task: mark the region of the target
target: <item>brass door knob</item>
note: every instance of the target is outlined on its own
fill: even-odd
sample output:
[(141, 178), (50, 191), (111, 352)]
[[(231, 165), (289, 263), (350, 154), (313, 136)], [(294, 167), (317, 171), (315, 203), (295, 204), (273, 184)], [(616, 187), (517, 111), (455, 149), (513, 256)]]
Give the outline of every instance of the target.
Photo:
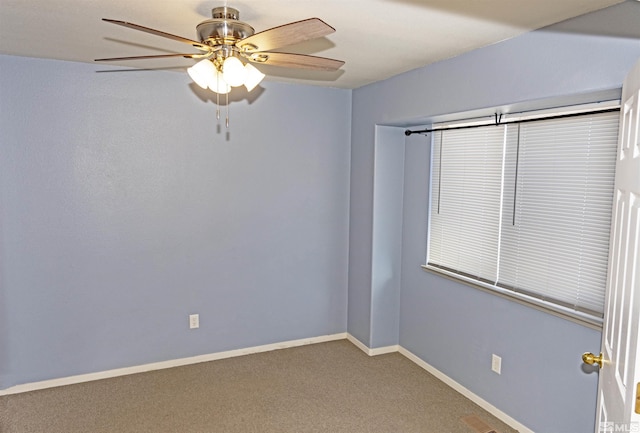
[(603, 357), (601, 352), (599, 356), (595, 356), (593, 353), (587, 352), (582, 355), (582, 359), (584, 363), (591, 365), (596, 364), (601, 368), (603, 367)]

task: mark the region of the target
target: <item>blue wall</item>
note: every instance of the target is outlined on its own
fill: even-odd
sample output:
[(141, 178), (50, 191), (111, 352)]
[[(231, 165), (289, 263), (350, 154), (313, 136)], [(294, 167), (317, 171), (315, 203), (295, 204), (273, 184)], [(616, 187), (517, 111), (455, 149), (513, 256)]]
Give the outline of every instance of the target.
[[(0, 389), (2, 389), (4, 384), (8, 382), (9, 372), (8, 367), (9, 361), (9, 357), (7, 344), (9, 336), (7, 320), (6, 303), (4, 295), (4, 254), (5, 246), (3, 240), (3, 225), (2, 221), (4, 212), (3, 198), (4, 194), (0, 193)], [(0, 185), (4, 183), (4, 176), (0, 171)], [(2, 111), (2, 104), (0, 104), (0, 118)], [(0, 152), (0, 159), (2, 158)]]
[[(344, 332), (346, 328), (351, 91), (266, 82), (258, 98), (232, 102), (230, 134), (215, 120), (215, 106), (200, 89), (191, 85), (187, 74), (163, 71), (118, 71), (104, 66), (0, 56), (1, 197), (0, 362), (0, 387), (290, 340)], [(200, 329), (188, 330), (188, 314), (200, 313)]]
[[(436, 116), (541, 100), (567, 101), (619, 87), (625, 74), (640, 55), (640, 41), (632, 36), (615, 36), (621, 24), (640, 23), (640, 3), (631, 2), (425, 67), (354, 91), (265, 83), (263, 91), (232, 103), (230, 134), (215, 120), (215, 105), (181, 73), (156, 71), (118, 72), (114, 69), (74, 63), (0, 56), (0, 389), (24, 383), (301, 338), (347, 331), (371, 347), (399, 344), (538, 433), (593, 432), (597, 375), (581, 369), (580, 353), (599, 349), (601, 333), (423, 271), (426, 235), (429, 148), (423, 136), (403, 137), (401, 125), (423, 125)], [(500, 377), (489, 370), (492, 352), (504, 358)], [(201, 329), (188, 331), (187, 315), (200, 313)]]
[(400, 291), (402, 261), (403, 193), (404, 179), (403, 175), (404, 157), (404, 147), (396, 143), (398, 128), (383, 126), (376, 126), (374, 194), (373, 207), (372, 283), (371, 294), (371, 330), (368, 343), (368, 347), (383, 347), (398, 344)]
[[(425, 261), (427, 230), (430, 149), (426, 137), (397, 135), (397, 157), (404, 156), (405, 166), (392, 176), (387, 167), (381, 172), (375, 157), (378, 147), (377, 125), (422, 125), (439, 116), (496, 107), (503, 109), (513, 104), (528, 105), (583, 101), (589, 93), (607, 93), (620, 87), (626, 73), (640, 56), (639, 37), (615, 36), (620, 23), (640, 22), (640, 3), (628, 2), (612, 8), (488, 47), (355, 90), (353, 94), (349, 290), (349, 332), (369, 343), (375, 343), (385, 323), (377, 318), (394, 315), (394, 305), (379, 304), (372, 292), (376, 285), (372, 283), (372, 257), (384, 256), (389, 251), (377, 251), (379, 232), (377, 199), (380, 179), (404, 178), (400, 288), (400, 324), (396, 342), (518, 421), (538, 433), (581, 433), (594, 431), (597, 374), (582, 367), (580, 356), (584, 351), (598, 351), (600, 344), (600, 332), (424, 271), (420, 267)], [(491, 353), (503, 358), (502, 375), (491, 372)], [(588, 34), (593, 22), (598, 22), (599, 31), (608, 28), (607, 35)], [(397, 220), (389, 224), (389, 231), (396, 230)], [(389, 324), (385, 332), (394, 331)]]

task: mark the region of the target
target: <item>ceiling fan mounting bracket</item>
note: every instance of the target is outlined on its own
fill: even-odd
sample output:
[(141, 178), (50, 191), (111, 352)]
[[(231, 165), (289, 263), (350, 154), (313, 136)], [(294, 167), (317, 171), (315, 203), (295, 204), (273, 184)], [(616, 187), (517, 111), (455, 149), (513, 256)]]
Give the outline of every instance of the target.
[(217, 45), (232, 45), (241, 40), (253, 35), (256, 31), (250, 25), (239, 20), (239, 10), (232, 8), (223, 6), (212, 9), (212, 19), (205, 20), (197, 25), (196, 29), (199, 40), (203, 43), (214, 46)]
[(239, 20), (239, 12), (237, 9), (225, 6), (219, 6), (221, 7), (216, 7), (211, 10), (212, 18), (217, 19), (222, 19)]

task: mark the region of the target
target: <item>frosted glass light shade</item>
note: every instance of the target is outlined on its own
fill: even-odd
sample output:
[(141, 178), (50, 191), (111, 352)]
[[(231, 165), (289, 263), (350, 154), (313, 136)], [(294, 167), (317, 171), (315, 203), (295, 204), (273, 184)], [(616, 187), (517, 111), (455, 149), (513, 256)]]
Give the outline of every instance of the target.
[(225, 94), (230, 93), (231, 87), (224, 79), (222, 73), (216, 70), (214, 76), (209, 83), (209, 89), (216, 93), (221, 94)]
[(249, 92), (255, 88), (263, 79), (265, 75), (252, 65), (248, 63), (243, 67), (247, 72), (246, 80), (245, 78), (244, 83), (246, 88)]
[(197, 85), (204, 89), (205, 89), (209, 86), (210, 82), (217, 72), (215, 67), (211, 61), (206, 59), (197, 63), (191, 67), (187, 69), (189, 75)]
[(247, 72), (242, 62), (238, 58), (234, 57), (228, 57), (223, 64), (223, 78), (229, 85), (233, 87), (237, 87), (243, 85), (247, 76)]

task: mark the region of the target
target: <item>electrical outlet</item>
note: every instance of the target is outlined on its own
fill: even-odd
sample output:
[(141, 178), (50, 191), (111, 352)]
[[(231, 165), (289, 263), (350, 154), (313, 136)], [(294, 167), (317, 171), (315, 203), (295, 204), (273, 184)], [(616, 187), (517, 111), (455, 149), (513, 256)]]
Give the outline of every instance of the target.
[(492, 355), (492, 362), (491, 367), (492, 371), (498, 374), (499, 376), (501, 373), (501, 362), (502, 360), (500, 356), (493, 354)]
[(191, 314), (189, 317), (189, 325), (190, 329), (200, 328), (199, 327), (199, 314)]

